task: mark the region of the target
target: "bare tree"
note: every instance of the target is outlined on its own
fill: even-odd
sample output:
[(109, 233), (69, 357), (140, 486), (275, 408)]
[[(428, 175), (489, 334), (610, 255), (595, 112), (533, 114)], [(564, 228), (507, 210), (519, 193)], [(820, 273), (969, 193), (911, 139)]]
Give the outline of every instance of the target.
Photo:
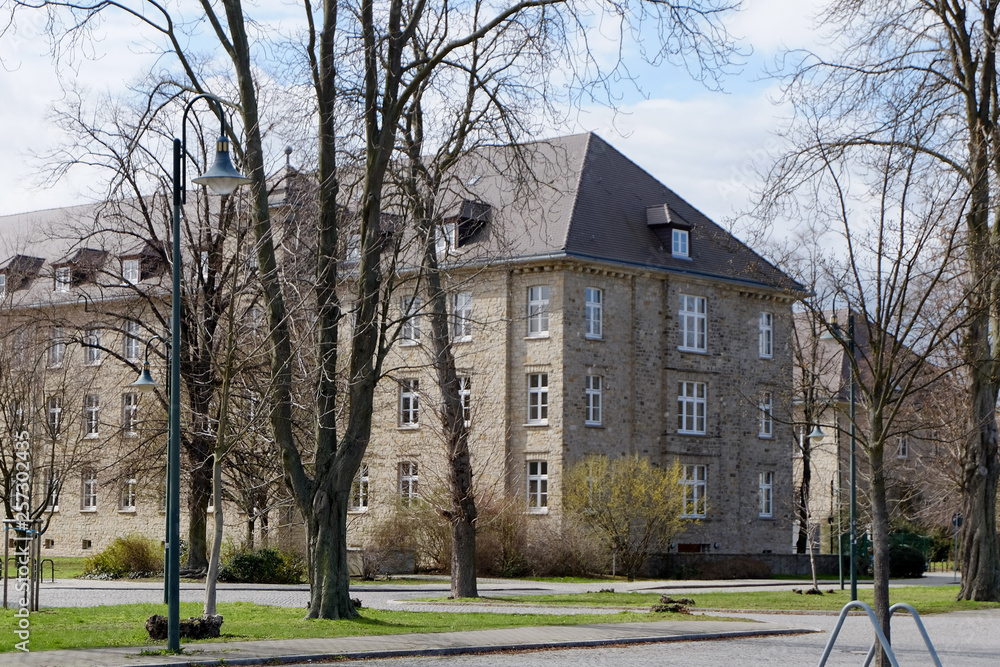
[[(814, 147), (801, 153), (802, 175), (812, 173), (804, 164), (817, 157), (819, 145), (834, 153), (862, 146), (897, 147), (919, 153), (929, 162), (924, 178), (942, 183), (953, 196), (951, 214), (963, 222), (964, 307), (970, 316), (963, 325), (962, 352), (969, 379), (966, 400), (967, 441), (962, 452), (963, 538), (961, 599), (1000, 600), (1000, 554), (996, 525), (996, 505), (1000, 466), (996, 415), (1000, 361), (1000, 303), (996, 259), (1000, 242), (997, 189), (1000, 146), (997, 99), (996, 42), (998, 1), (949, 1), (911, 0), (905, 2), (836, 0), (830, 1), (823, 25), (836, 26), (841, 36), (831, 54), (800, 54), (786, 81), (788, 95), (806, 132), (793, 138), (798, 145)], [(961, 184), (956, 189), (949, 181), (955, 179)]]
[[(901, 147), (900, 142), (886, 146), (828, 147), (815, 133), (815, 143), (780, 162), (771, 176), (771, 204), (790, 196), (802, 196), (797, 202), (810, 216), (810, 221), (823, 220), (832, 232), (814, 237), (816, 247), (832, 248), (826, 252), (810, 251), (821, 262), (817, 297), (803, 302), (821, 331), (830, 331), (848, 371), (846, 381), (840, 365), (834, 364), (834, 376), (820, 379), (829, 396), (844, 396), (843, 381), (853, 385), (861, 409), (850, 427), (867, 462), (867, 490), (874, 552), (875, 612), (889, 637), (888, 555), (887, 446), (914, 429), (914, 402), (949, 370), (936, 367), (931, 361), (960, 324), (960, 303), (951, 303), (949, 313), (936, 309), (938, 295), (954, 280), (962, 243), (954, 200), (956, 181), (927, 181), (928, 159), (917, 151)], [(853, 338), (831, 316), (831, 298), (836, 298), (857, 321)]]
[[(242, 165), (251, 180), (250, 207), (270, 336), (270, 417), (275, 443), (281, 452), (285, 479), (306, 522), (311, 583), (310, 617), (339, 618), (357, 615), (348, 593), (346, 521), (351, 485), (370, 439), (374, 391), (388, 347), (383, 246), (386, 178), (396, 152), (401, 118), (415, 95), (446, 61), (466, 58), (469, 47), (512, 24), (544, 24), (543, 37), (557, 47), (548, 51), (568, 60), (563, 87), (542, 83), (548, 93), (571, 89), (574, 95), (599, 95), (610, 86), (616, 63), (605, 69), (587, 51), (586, 31), (594, 19), (589, 6), (561, 0), (519, 0), (498, 7), (476, 0), (451, 5), (440, 15), (425, 3), (325, 2), (319, 7), (303, 2), (303, 33), (296, 43), (311, 94), (305, 107), (314, 109), (318, 162), (315, 224), (310, 242), (313, 292), (309, 300), (314, 339), (292, 337), (290, 308), (298, 304), (282, 277), (268, 197), (263, 121), (254, 59), (278, 41), (255, 33), (262, 26), (240, 0), (225, 0), (219, 5), (204, 0), (197, 21), (207, 19), (235, 84), (243, 124)], [(684, 59), (695, 74), (711, 79), (728, 62), (733, 46), (720, 21), (731, 6), (723, 1), (644, 2), (606, 2), (600, 9), (621, 22), (623, 34), (637, 38), (653, 35), (646, 53), (651, 60)], [(69, 21), (52, 25), (65, 48), (86, 36), (104, 10), (123, 11), (140, 22), (179, 63), (186, 88), (202, 93), (207, 85), (185, 44), (183, 20), (152, 0), (132, 6), (114, 3), (38, 2), (18, 6), (68, 11)], [(344, 206), (341, 179), (350, 168), (358, 172), (360, 258), (351, 285), (356, 325), (349, 341), (340, 341), (340, 324), (343, 317), (338, 243)], [(312, 346), (316, 373), (309, 409), (315, 427), (307, 434), (295, 429), (293, 373), (297, 346)], [(420, 57), (410, 60), (408, 48), (417, 32), (448, 34)], [(340, 161), (353, 152), (356, 160)]]

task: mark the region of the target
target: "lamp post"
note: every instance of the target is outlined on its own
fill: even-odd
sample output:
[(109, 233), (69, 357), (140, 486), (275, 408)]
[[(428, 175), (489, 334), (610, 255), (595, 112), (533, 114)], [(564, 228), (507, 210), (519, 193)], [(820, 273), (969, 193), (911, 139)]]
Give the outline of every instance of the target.
[[(181, 138), (173, 138), (172, 286), (172, 313), (171, 317), (167, 468), (167, 512), (165, 574), (165, 588), (168, 607), (168, 626), (167, 651), (180, 652), (179, 630), (180, 506), (179, 498), (180, 456), (180, 375), (181, 269), (182, 265), (180, 227), (181, 209), (186, 200), (186, 124), (188, 114), (195, 102), (204, 97), (213, 103), (222, 126), (216, 148), (216, 157), (213, 166), (201, 177), (193, 179), (195, 183), (206, 186), (218, 195), (227, 195), (251, 181), (236, 170), (230, 159), (225, 117), (221, 101), (217, 96), (207, 93), (197, 95), (186, 104), (182, 116)], [(133, 385), (138, 391), (148, 391), (156, 388), (148, 371), (148, 348), (142, 376)]]

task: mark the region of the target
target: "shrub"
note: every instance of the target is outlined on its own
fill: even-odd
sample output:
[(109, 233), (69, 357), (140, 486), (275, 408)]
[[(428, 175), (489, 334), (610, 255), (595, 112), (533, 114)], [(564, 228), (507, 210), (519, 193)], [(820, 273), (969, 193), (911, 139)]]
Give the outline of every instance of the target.
[(220, 565), (218, 581), (240, 583), (289, 584), (301, 583), (305, 573), (305, 564), (301, 556), (285, 553), (273, 548), (263, 548), (255, 550), (239, 550)]
[(140, 534), (133, 534), (117, 538), (103, 551), (85, 560), (84, 575), (88, 577), (105, 579), (136, 578), (155, 576), (163, 573), (163, 555), (161, 546), (153, 540)]
[(893, 578), (918, 578), (922, 576), (925, 570), (925, 561), (924, 556), (918, 549), (905, 545), (894, 545), (889, 548), (889, 575)]

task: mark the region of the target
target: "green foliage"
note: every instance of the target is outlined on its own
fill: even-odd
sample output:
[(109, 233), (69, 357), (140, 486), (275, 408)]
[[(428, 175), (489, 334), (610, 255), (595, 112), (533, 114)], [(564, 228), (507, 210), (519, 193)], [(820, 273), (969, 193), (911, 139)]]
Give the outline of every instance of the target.
[(918, 578), (922, 576), (926, 568), (926, 562), (923, 553), (916, 548), (903, 544), (889, 546), (889, 576), (893, 578)]
[(239, 583), (293, 584), (301, 583), (305, 574), (305, 563), (300, 556), (289, 554), (273, 548), (262, 548), (255, 550), (241, 550), (234, 553), (226, 560), (221, 563), (219, 573), (219, 581)]
[(161, 546), (153, 540), (140, 534), (135, 533), (127, 536), (116, 538), (105, 550), (86, 559), (84, 566), (84, 577), (108, 579), (152, 577), (163, 573), (163, 554)]
[(613, 459), (597, 454), (586, 457), (567, 469), (563, 477), (563, 503), (569, 514), (590, 527), (609, 551), (615, 555), (618, 567), (632, 578), (652, 549), (668, 544), (683, 528), (685, 523), (679, 516), (683, 508), (683, 491), (680, 485), (681, 471), (678, 463), (665, 470), (654, 465), (647, 459), (635, 455)]

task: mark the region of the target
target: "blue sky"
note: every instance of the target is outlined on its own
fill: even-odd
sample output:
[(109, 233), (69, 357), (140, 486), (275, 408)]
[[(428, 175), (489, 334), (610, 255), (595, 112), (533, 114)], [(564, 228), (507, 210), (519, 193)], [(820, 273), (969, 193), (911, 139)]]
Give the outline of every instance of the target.
[[(594, 131), (715, 220), (724, 222), (746, 206), (758, 171), (781, 146), (775, 135), (788, 111), (772, 104), (777, 92), (777, 83), (764, 77), (764, 70), (784, 48), (815, 47), (819, 40), (812, 21), (820, 0), (744, 0), (744, 11), (731, 17), (727, 25), (753, 51), (740, 72), (723, 78), (724, 91), (712, 91), (691, 80), (683, 68), (669, 65), (634, 68), (644, 95), (628, 90), (615, 112), (601, 107), (584, 108), (567, 132)], [(24, 14), (19, 21), (18, 33), (0, 38), (0, 100), (0, 127), (7, 128), (0, 146), (0, 178), (5, 185), (0, 192), (0, 215), (81, 203), (93, 199), (101, 194), (82, 171), (48, 188), (41, 187), (32, 151), (43, 152), (61, 140), (46, 111), (63, 96), (38, 18)], [(97, 59), (61, 64), (62, 77), (86, 86), (93, 94), (114, 93), (156, 64), (146, 52), (133, 21), (114, 18), (104, 24)]]

